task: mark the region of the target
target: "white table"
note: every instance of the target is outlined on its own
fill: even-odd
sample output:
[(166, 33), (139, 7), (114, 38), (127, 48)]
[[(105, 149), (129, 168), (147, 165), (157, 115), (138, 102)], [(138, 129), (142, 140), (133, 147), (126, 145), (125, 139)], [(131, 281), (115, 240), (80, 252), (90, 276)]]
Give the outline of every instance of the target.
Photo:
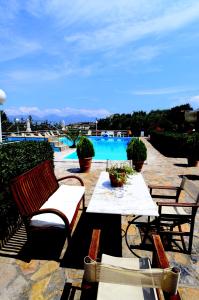
[[(111, 186), (108, 172), (102, 171), (96, 185), (92, 196), (88, 206), (86, 212), (90, 213), (109, 214), (119, 215), (123, 216), (128, 215), (132, 216), (132, 220), (128, 222), (128, 225), (125, 232), (125, 237), (126, 243), (129, 249), (135, 256), (140, 257), (139, 255), (135, 253), (134, 249), (140, 249), (141, 244), (136, 245), (128, 243), (128, 231), (131, 225), (140, 226), (144, 226), (145, 230), (145, 234), (141, 242), (143, 246), (147, 238), (150, 227), (149, 217), (158, 216), (158, 208), (151, 196), (148, 189), (143, 177), (141, 173), (137, 173), (133, 175), (129, 176), (126, 184), (122, 187), (113, 187)], [(143, 216), (148, 216), (148, 222), (136, 221)]]
[(158, 216), (158, 207), (154, 202), (149, 192), (145, 182), (142, 175), (139, 173), (129, 176), (126, 184), (122, 187), (111, 187), (110, 182), (109, 176), (108, 172), (103, 171), (101, 173), (88, 206), (86, 211), (89, 213), (119, 214), (122, 215), (135, 215), (154, 216)]

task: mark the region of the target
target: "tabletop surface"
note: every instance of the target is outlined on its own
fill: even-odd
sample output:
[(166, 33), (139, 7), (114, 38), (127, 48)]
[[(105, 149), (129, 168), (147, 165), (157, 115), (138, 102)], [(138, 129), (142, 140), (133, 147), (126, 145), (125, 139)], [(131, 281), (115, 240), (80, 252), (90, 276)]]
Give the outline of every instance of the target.
[(154, 216), (158, 216), (158, 209), (149, 192), (145, 182), (141, 173), (137, 173), (129, 176), (126, 184), (122, 187), (111, 187), (110, 182), (109, 176), (108, 172), (102, 171), (96, 185), (91, 199), (87, 208), (87, 212), (94, 213), (121, 214), (119, 215), (137, 215)]

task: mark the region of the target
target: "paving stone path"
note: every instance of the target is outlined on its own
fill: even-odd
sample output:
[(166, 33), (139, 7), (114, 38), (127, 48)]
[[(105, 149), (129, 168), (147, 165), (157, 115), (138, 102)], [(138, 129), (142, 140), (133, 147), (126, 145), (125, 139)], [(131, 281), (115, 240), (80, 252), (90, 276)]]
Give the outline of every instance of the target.
[[(12, 250), (8, 246), (9, 251), (0, 252), (0, 299), (3, 300), (56, 300), (60, 299), (63, 291), (64, 285), (66, 281), (72, 281), (73, 284), (80, 285), (83, 272), (82, 270), (69, 269), (61, 267), (60, 263), (54, 260), (46, 260), (32, 259), (27, 262), (15, 258), (15, 253), (17, 253), (22, 245), (26, 240), (25, 232), (22, 227), (22, 233), (18, 233), (21, 238), (14, 237), (10, 243)], [(194, 183), (199, 186), (199, 167), (191, 168), (187, 167), (187, 162), (185, 158), (169, 158), (162, 155), (146, 140), (143, 140), (146, 144), (148, 152), (147, 160), (143, 168), (142, 173), (147, 184), (149, 183), (156, 184), (179, 184), (181, 180), (180, 176), (185, 175), (194, 175)], [(193, 252), (191, 256), (177, 253), (168, 252), (169, 260), (175, 264), (182, 266), (183, 274), (183, 283), (193, 285), (193, 288), (180, 289), (182, 299), (194, 300), (199, 299), (199, 231), (199, 216), (198, 214), (195, 226)], [(78, 174), (84, 180), (86, 188), (86, 203), (88, 204), (94, 189), (97, 180), (101, 171), (106, 169), (106, 162), (93, 162), (90, 173), (79, 173), (79, 167), (78, 162), (67, 161), (63, 161), (63, 157), (67, 153), (55, 153), (55, 172), (57, 177), (61, 177), (70, 174)], [(132, 255), (129, 251), (123, 238), (122, 246), (123, 256), (127, 256)], [(126, 227), (128, 218), (122, 217), (122, 228)]]

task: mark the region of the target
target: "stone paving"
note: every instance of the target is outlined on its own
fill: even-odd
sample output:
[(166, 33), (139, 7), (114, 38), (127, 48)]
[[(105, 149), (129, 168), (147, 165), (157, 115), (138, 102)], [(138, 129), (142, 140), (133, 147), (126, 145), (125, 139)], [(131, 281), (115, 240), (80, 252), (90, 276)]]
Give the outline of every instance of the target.
[[(63, 268), (57, 260), (32, 259), (28, 262), (14, 258), (20, 248), (26, 241), (26, 236), (23, 228), (17, 234), (8, 244), (9, 254), (5, 252), (0, 252), (0, 300), (23, 300), (27, 299), (36, 300), (42, 300), (46, 299), (51, 300), (56, 300), (60, 299), (63, 291), (64, 285), (66, 281), (73, 282), (74, 285), (80, 285), (83, 272), (82, 270)], [(147, 140), (144, 140), (147, 146), (148, 154), (147, 160), (144, 165), (142, 173), (147, 184), (149, 183), (156, 184), (171, 184), (178, 185), (181, 180), (180, 176), (184, 175), (193, 176), (189, 178), (194, 179), (194, 183), (199, 187), (199, 167), (188, 168), (186, 159), (182, 158), (168, 158), (162, 155), (156, 150), (151, 145)], [(195, 223), (194, 242), (192, 255), (188, 255), (172, 252), (167, 252), (168, 257), (172, 264), (180, 265), (183, 271), (182, 276), (182, 282), (187, 285), (193, 286), (188, 288), (180, 288), (182, 299), (194, 300), (199, 299), (199, 243), (199, 215), (197, 215), (196, 225)], [(106, 168), (106, 162), (93, 162), (90, 173), (79, 173), (79, 167), (78, 162), (70, 161), (62, 161), (67, 152), (61, 153), (55, 153), (55, 172), (57, 177), (61, 177), (64, 175), (77, 173), (84, 180), (86, 188), (86, 204), (90, 199), (100, 172)], [(124, 238), (122, 244), (122, 252), (123, 256), (132, 256), (127, 247)], [(122, 217), (122, 228), (125, 229), (129, 217)], [(77, 293), (76, 299), (80, 299)]]

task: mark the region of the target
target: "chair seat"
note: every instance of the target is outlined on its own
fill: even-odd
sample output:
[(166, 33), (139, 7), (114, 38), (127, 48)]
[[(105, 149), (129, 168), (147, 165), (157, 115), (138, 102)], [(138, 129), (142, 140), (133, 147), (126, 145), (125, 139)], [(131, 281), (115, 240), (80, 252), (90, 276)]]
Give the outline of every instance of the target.
[(162, 206), (161, 214), (174, 215), (187, 215), (186, 211), (181, 207), (167, 206)]
[[(69, 222), (69, 224), (71, 223), (76, 210), (77, 206), (85, 191), (85, 187), (83, 186), (73, 186), (61, 185), (56, 191), (44, 204), (40, 209), (49, 208), (53, 208), (58, 210), (62, 212), (67, 218)], [(63, 228), (65, 227), (65, 225), (63, 221), (58, 215), (51, 213), (44, 213), (46, 214), (37, 215), (32, 217), (30, 224), (31, 226), (40, 227), (48, 227), (55, 226)]]
[[(152, 288), (144, 288), (137, 286), (109, 283), (103, 282), (99, 282), (97, 298), (97, 300), (122, 300), (120, 299), (130, 300), (134, 299), (138, 300), (142, 300), (146, 299), (153, 300), (157, 299), (156, 296), (156, 290)], [(135, 269), (150, 268), (150, 262), (148, 258), (141, 259), (137, 258), (133, 258), (115, 257), (103, 254), (101, 262), (105, 264), (109, 264), (113, 266), (119, 267), (130, 268)]]

